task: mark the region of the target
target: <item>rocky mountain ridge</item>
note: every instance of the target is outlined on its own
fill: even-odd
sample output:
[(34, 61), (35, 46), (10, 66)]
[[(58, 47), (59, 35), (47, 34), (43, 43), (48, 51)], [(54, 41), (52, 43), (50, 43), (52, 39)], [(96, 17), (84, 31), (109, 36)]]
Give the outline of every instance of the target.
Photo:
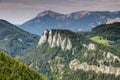
[(101, 24), (112, 23), (115, 21), (115, 22), (119, 22), (120, 20), (120, 11), (113, 12), (105, 11), (81, 11), (75, 12), (68, 14), (63, 14), (56, 12), (48, 10), (46, 11), (44, 11), (38, 14), (37, 16), (21, 25), (20, 28), (22, 28), (24, 30), (28, 31), (32, 33), (41, 35), (44, 30), (49, 29), (67, 29), (75, 32), (82, 31), (86, 31), (90, 30), (94, 27)]

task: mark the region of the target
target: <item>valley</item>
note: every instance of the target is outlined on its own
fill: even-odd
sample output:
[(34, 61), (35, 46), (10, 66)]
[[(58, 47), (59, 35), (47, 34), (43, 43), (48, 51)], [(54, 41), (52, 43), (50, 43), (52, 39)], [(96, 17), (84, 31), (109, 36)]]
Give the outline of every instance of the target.
[(34, 18), (28, 21), (21, 25), (17, 26), (16, 26), (5, 20), (1, 19), (0, 20), (0, 80), (120, 80), (120, 24), (119, 20), (120, 16), (120, 11), (111, 12), (107, 11), (81, 11), (75, 12), (68, 14), (62, 14), (49, 10), (40, 13)]
[[(68, 30), (64, 30), (54, 29), (52, 30), (45, 30), (42, 35), (38, 43), (37, 48), (28, 54), (22, 55), (21, 60), (26, 63), (31, 67), (32, 67), (39, 72), (43, 72), (42, 73), (47, 75), (51, 80), (66, 80), (66, 77), (64, 77), (64, 75), (68, 75), (68, 77), (67, 78), (73, 80), (73, 79), (77, 80), (78, 79), (74, 77), (77, 75), (71, 75), (74, 74), (77, 72), (77, 74), (81, 74), (82, 73), (81, 70), (83, 70), (83, 72), (86, 72), (86, 75), (93, 76), (88, 72), (92, 73), (91, 72), (98, 76), (95, 76), (94, 79), (97, 80), (102, 80), (102, 78), (97, 78), (101, 75), (104, 75), (105, 79), (114, 80), (112, 79), (119, 80), (120, 76), (119, 77), (120, 73), (120, 60), (119, 47), (116, 48), (115, 46), (116, 46), (115, 44), (111, 44), (111, 46), (109, 46), (105, 44), (90, 40), (89, 38), (73, 32)], [(109, 79), (107, 75), (116, 76)], [(85, 78), (81, 80), (86, 80), (89, 78), (83, 77)], [(94, 35), (91, 32), (90, 36)], [(92, 77), (89, 79), (93, 79)], [(88, 36), (87, 34), (86, 36)], [(119, 38), (118, 39), (119, 41)], [(44, 66), (46, 67), (43, 67)], [(71, 76), (73, 77), (70, 77)]]

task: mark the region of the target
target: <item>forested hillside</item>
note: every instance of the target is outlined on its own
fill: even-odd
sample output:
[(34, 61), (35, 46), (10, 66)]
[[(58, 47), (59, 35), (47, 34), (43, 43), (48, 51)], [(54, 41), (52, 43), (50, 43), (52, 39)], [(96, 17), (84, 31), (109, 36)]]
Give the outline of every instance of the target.
[(24, 31), (20, 29), (14, 25), (4, 20), (0, 20), (0, 50), (3, 50), (7, 52), (12, 56), (14, 57), (18, 54), (22, 54), (27, 52), (26, 51), (30, 50), (31, 48), (36, 47), (37, 41), (38, 43), (39, 36), (32, 34), (28, 32)]
[(92, 31), (86, 34), (87, 37), (88, 35), (90, 39), (98, 43), (101, 43), (105, 45), (112, 46), (119, 50), (120, 50), (120, 23), (119, 22), (115, 22), (117, 23), (107, 24), (100, 25), (92, 29)]
[(48, 80), (46, 76), (43, 75), (36, 72), (31, 68), (30, 68), (25, 64), (16, 59), (14, 59), (2, 51), (0, 51), (0, 80)]
[(101, 36), (104, 38), (106, 38), (108, 40), (115, 41), (120, 40), (120, 23), (118, 22), (111, 24), (106, 24), (98, 26), (92, 29), (93, 34)]
[(68, 30), (46, 30), (42, 35), (38, 43), (37, 48), (34, 48), (31, 52), (21, 56), (21, 60), (28, 64), (28, 65), (32, 67), (39, 72), (41, 72), (49, 77), (50, 80), (92, 80), (119, 80), (120, 78), (120, 53), (118, 49), (111, 47), (113, 46), (108, 46), (101, 44), (95, 42), (84, 36), (82, 36), (76, 33), (72, 32)]

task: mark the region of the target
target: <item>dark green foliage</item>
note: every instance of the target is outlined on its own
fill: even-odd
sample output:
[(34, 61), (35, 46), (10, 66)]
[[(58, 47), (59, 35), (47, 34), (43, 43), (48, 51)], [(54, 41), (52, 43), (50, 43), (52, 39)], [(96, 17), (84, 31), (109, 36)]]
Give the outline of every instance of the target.
[(41, 74), (39, 74), (32, 69), (27, 66), (27, 65), (23, 63), (18, 60), (14, 59), (6, 54), (4, 52), (0, 51), (0, 80), (48, 80), (46, 77)]
[(120, 23), (115, 23), (111, 24), (107, 24), (98, 26), (92, 29), (92, 32), (98, 35), (102, 35), (103, 37), (109, 39), (107, 40), (115, 41), (119, 39), (120, 39)]
[(106, 24), (98, 26), (92, 29), (92, 34), (94, 35), (98, 35), (103, 37), (103, 38), (111, 41), (110, 44), (112, 45), (117, 44), (115, 45), (119, 44), (120, 46), (120, 41), (119, 43), (120, 37), (120, 23), (118, 22), (111, 24)]
[[(32, 51), (31, 52), (26, 54), (22, 57), (22, 61), (23, 61), (29, 65), (33, 64), (32, 67), (38, 71), (42, 73), (47, 75), (49, 78), (50, 79), (52, 80), (53, 76), (53, 74), (51, 74), (50, 69), (50, 65), (48, 64), (48, 60), (49, 60), (55, 57), (57, 49), (55, 48), (56, 49), (52, 49), (48, 48), (48, 44), (44, 44), (44, 46), (39, 46), (41, 47), (34, 49), (36, 48), (32, 49)], [(38, 67), (39, 68), (36, 67), (37, 65)]]
[(120, 78), (120, 76), (118, 76), (107, 74), (108, 75), (99, 73), (97, 74), (93, 71), (88, 71), (86, 72), (82, 70), (79, 70), (70, 72), (70, 70), (66, 70), (63, 76), (63, 79), (61, 80), (119, 80)]

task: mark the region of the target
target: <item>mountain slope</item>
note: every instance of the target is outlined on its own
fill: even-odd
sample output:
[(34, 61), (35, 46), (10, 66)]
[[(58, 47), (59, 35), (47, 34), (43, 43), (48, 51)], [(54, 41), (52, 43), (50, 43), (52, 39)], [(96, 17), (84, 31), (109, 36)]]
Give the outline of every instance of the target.
[(39, 74), (32, 69), (30, 68), (26, 65), (18, 60), (16, 60), (9, 56), (5, 53), (1, 51), (0, 52), (0, 80), (48, 80), (46, 77), (41, 74)]
[[(100, 25), (92, 29), (91, 33), (87, 34), (92, 36), (90, 37), (92, 40), (98, 42), (99, 43), (103, 42), (101, 43), (104, 43), (108, 45), (115, 46), (113, 47), (119, 48), (120, 46), (120, 23), (119, 22), (115, 22), (117, 23), (109, 24)], [(98, 38), (99, 40), (97, 40), (94, 38), (98, 37), (99, 36), (99, 38)], [(98, 41), (102, 41), (100, 42)]]
[(62, 28), (64, 27), (60, 25), (64, 25), (66, 23), (65, 18), (66, 20), (66, 16), (62, 14), (59, 14), (59, 13), (48, 10), (46, 11), (45, 11), (41, 13), (40, 13), (34, 18), (26, 22), (19, 27), (22, 28), (22, 29), (36, 34), (40, 34), (38, 35), (42, 34), (42, 33), (45, 29), (58, 28)]
[[(46, 30), (42, 35), (39, 41), (37, 48), (36, 48), (31, 52), (21, 56), (20, 59), (38, 71), (43, 73), (47, 75), (48, 76), (50, 80), (80, 80), (78, 79), (85, 80), (89, 80), (87, 79), (94, 80), (119, 80), (120, 78), (120, 54), (119, 50), (116, 49), (110, 46), (106, 46), (101, 44), (98, 44), (88, 39), (83, 36), (79, 35), (78, 34), (68, 30), (59, 30), (55, 29), (53, 30)], [(46, 67), (43, 67), (44, 66)]]
[(110, 40), (116, 41), (116, 40), (120, 39), (120, 23), (118, 22), (119, 23), (107, 24), (98, 26), (92, 29), (92, 31), (94, 34), (102, 36), (107, 39)]
[(71, 13), (66, 15), (64, 14), (62, 14), (48, 10), (40, 13), (34, 18), (26, 22), (19, 27), (21, 28), (32, 33), (38, 34), (41, 35), (44, 30), (49, 29), (66, 29), (77, 32), (78, 31), (82, 31), (80, 30), (86, 31), (90, 30), (94, 27), (98, 25), (103, 24), (115, 22), (120, 22), (120, 11), (113, 12), (105, 11), (80, 11)]
[(9, 53), (10, 55), (15, 56), (17, 55), (15, 54), (25, 53), (22, 51), (26, 51), (33, 47), (35, 47), (38, 41), (39, 36), (26, 32), (22, 30), (10, 23), (4, 20), (0, 20), (0, 49), (5, 51)]

